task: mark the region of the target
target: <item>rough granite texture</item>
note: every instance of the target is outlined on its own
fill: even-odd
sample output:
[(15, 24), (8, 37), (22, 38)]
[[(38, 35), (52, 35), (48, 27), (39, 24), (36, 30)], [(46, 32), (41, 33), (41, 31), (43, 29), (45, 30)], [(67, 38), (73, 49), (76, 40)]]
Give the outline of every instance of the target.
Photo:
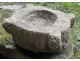
[(60, 11), (56, 10), (53, 10), (42, 6), (26, 5), (26, 7), (22, 9), (16, 10), (11, 17), (4, 20), (2, 26), (3, 24), (4, 29), (11, 34), (12, 34), (13, 39), (15, 44), (16, 44), (25, 49), (28, 50), (36, 52), (59, 52), (63, 50), (68, 45), (69, 41), (69, 31), (72, 26), (74, 22), (75, 15), (70, 13), (64, 13)]

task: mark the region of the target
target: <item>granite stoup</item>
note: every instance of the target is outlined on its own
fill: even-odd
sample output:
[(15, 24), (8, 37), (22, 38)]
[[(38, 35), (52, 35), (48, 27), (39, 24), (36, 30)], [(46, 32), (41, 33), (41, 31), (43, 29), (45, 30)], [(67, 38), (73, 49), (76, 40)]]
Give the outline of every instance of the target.
[(36, 6), (29, 4), (31, 5), (26, 5), (26, 7), (21, 9), (16, 10), (11, 17), (8, 18), (3, 21), (2, 25), (5, 30), (12, 35), (13, 40), (15, 44), (27, 50), (29, 50), (35, 52), (54, 52), (56, 53), (61, 51), (65, 49), (68, 44), (70, 43), (69, 36), (69, 31), (72, 26), (73, 26), (75, 15), (71, 13), (65, 13), (58, 10), (54, 10), (41, 6)]

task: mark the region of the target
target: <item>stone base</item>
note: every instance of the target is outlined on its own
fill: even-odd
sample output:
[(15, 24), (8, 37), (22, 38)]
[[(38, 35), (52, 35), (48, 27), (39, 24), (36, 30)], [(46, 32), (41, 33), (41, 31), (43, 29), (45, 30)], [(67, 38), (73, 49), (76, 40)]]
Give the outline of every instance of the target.
[[(55, 53), (37, 53), (30, 51), (24, 49), (16, 45), (14, 46), (15, 45), (9, 46), (0, 46), (0, 54), (5, 58), (13, 59), (11, 58), (16, 59), (66, 59), (71, 57), (73, 53), (73, 48), (72, 44), (69, 44), (66, 49), (65, 48), (62, 52), (58, 53), (53, 54)], [(8, 40), (10, 41), (11, 39)], [(12, 42), (13, 41), (11, 41), (11, 42)], [(12, 47), (13, 47), (13, 48), (12, 49)]]

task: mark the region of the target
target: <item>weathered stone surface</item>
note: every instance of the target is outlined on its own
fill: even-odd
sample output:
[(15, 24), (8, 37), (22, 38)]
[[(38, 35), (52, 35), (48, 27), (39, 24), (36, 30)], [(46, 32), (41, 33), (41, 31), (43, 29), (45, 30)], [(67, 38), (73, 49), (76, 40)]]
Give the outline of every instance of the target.
[(73, 20), (75, 16), (72, 14), (63, 13), (63, 12), (56, 10), (49, 9), (41, 6), (37, 6), (29, 5), (28, 7), (28, 4), (25, 8), (18, 10), (9, 18), (4, 20), (3, 22), (3, 26), (7, 32), (10, 32), (8, 33), (12, 34), (13, 39), (15, 44), (16, 44), (25, 49), (28, 50), (36, 52), (59, 52), (63, 50), (68, 45), (69, 41), (69, 30), (71, 26), (72, 23), (73, 25)]

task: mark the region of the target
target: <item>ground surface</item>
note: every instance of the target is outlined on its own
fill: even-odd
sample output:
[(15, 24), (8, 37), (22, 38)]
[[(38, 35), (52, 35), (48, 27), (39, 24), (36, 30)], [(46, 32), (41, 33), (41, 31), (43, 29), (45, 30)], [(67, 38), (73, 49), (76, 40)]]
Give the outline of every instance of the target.
[[(45, 3), (47, 2), (43, 3), (38, 3), (40, 2), (36, 3), (32, 3), (32, 4), (37, 5), (45, 6), (50, 8), (62, 11), (66, 13), (74, 13), (76, 16), (74, 26), (71, 28), (70, 33), (70, 39), (72, 40), (69, 40), (73, 43), (74, 47), (74, 53), (72, 57), (70, 58), (80, 58), (80, 47), (79, 49), (80, 46), (79, 41), (76, 43), (78, 35), (79, 35), (79, 30), (80, 32), (79, 28), (80, 30), (80, 3)], [(4, 19), (11, 16), (12, 12), (13, 11), (8, 10), (4, 10), (0, 9), (0, 44), (2, 45), (6, 45), (11, 44), (11, 43), (7, 41), (7, 37), (8, 38), (11, 36), (6, 32), (5, 31), (2, 26), (1, 24), (2, 24), (3, 19)], [(0, 7), (2, 5), (9, 5), (10, 4), (11, 5), (16, 4), (20, 4), (24, 5), (25, 4), (30, 4), (28, 3), (24, 2), (26, 3), (0, 3)]]

